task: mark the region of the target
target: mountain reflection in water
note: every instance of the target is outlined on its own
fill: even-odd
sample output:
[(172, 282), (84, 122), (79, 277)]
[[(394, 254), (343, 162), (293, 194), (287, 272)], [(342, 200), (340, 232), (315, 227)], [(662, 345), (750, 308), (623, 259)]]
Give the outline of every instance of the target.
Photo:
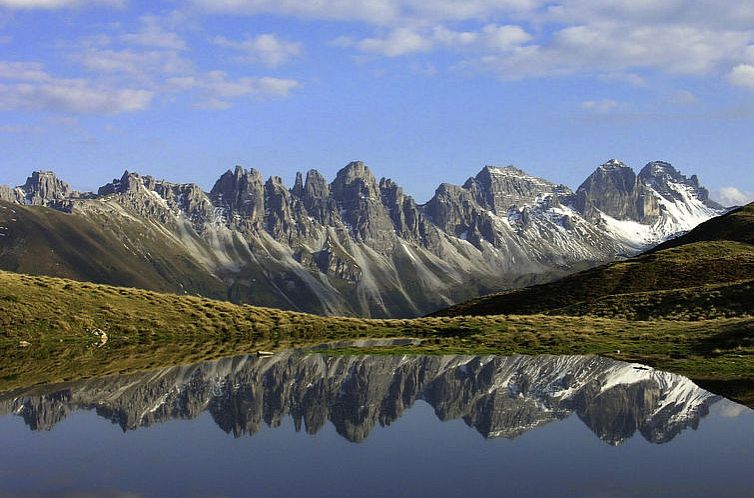
[(35, 388), (0, 395), (0, 415), (12, 413), (21, 416), (32, 430), (47, 431), (75, 410), (91, 410), (119, 425), (125, 431), (175, 419), (194, 419), (207, 410), (220, 429), (237, 437), (258, 433), (263, 424), (276, 428), (288, 414), (297, 429), (314, 435), (329, 421), (346, 440), (358, 443), (368, 437), (375, 425), (386, 426), (397, 420), (417, 399), (427, 402), (441, 421), (461, 419), (486, 438), (500, 437), (513, 438), (539, 426), (566, 418), (574, 412), (600, 439), (612, 445), (619, 444), (638, 432), (652, 443), (667, 443), (687, 427), (695, 428), (719, 397), (700, 389), (687, 378), (641, 366), (593, 356), (330, 356), (286, 351), (267, 358), (244, 356), (160, 370)]

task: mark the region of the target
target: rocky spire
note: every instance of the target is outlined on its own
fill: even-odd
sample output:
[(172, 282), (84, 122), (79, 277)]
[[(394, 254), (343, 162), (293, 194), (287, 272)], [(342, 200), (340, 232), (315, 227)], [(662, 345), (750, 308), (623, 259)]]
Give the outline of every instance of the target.
[(255, 222), (263, 220), (265, 210), (264, 201), (264, 184), (261, 173), (254, 169), (246, 170), (240, 166), (236, 166), (234, 171), (229, 170), (218, 179), (210, 192), (210, 196), (215, 206), (224, 208), (229, 213), (238, 214), (249, 222)]
[(25, 198), (28, 204), (35, 205), (49, 206), (58, 204), (73, 197), (77, 197), (79, 193), (72, 189), (69, 185), (61, 180), (51, 171), (34, 171), (21, 188), (25, 194)]
[(309, 216), (324, 225), (332, 225), (337, 214), (337, 207), (335, 202), (330, 196), (330, 189), (325, 179), (321, 173), (313, 169), (307, 172), (305, 182), (301, 196), (303, 204)]
[(296, 174), (293, 188), (291, 189), (291, 193), (294, 197), (301, 198), (303, 195), (304, 189), (302, 176), (302, 172), (296, 172)]
[(393, 246), (396, 240), (393, 224), (382, 202), (378, 183), (372, 173), (363, 162), (358, 161), (350, 163), (338, 172), (335, 179), (330, 186), (331, 195), (336, 202), (343, 220), (351, 229), (353, 235), (357, 241), (368, 242), (381, 250), (386, 250)]
[(291, 208), (291, 194), (284, 186), (281, 178), (276, 176), (271, 176), (265, 184), (266, 230), (277, 240), (289, 238), (293, 228), (294, 220)]
[(397, 234), (402, 238), (416, 242), (420, 242), (423, 238), (426, 231), (425, 222), (421, 213), (413, 198), (404, 194), (403, 189), (390, 179), (381, 178), (379, 185), (382, 202), (387, 209)]
[(21, 188), (15, 187), (17, 188), (10, 187), (6, 185), (0, 185), (0, 201), (23, 204), (25, 199), (25, 194)]
[(559, 186), (545, 180), (529, 175), (515, 166), (498, 167), (487, 165), (476, 176), (467, 180), (463, 187), (472, 193), (477, 203), (485, 209), (492, 211), (498, 214), (504, 214), (512, 206), (522, 206), (534, 204), (540, 196), (549, 194), (568, 195), (571, 190), (564, 186)]
[(581, 185), (576, 192), (575, 207), (581, 214), (590, 219), (598, 218), (600, 212), (618, 220), (631, 220), (643, 223), (651, 223), (659, 214), (659, 205), (657, 200), (633, 170), (620, 161), (612, 159), (596, 169)]
[(638, 176), (642, 182), (666, 199), (673, 201), (684, 201), (684, 192), (701, 201), (706, 205), (714, 209), (723, 209), (720, 205), (710, 199), (708, 190), (700, 185), (697, 175), (693, 175), (689, 178), (682, 174), (669, 163), (662, 161), (654, 161), (647, 164), (641, 171)]

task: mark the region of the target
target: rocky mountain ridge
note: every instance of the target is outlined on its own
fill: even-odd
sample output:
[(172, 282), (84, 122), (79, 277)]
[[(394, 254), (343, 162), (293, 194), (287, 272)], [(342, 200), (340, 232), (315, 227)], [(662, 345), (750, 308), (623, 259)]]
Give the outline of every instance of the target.
[[(107, 228), (113, 243), (127, 248), (135, 258), (150, 260), (163, 242), (182, 249), (182, 254), (227, 288), (228, 300), (314, 312), (379, 316), (415, 316), (485, 293), (549, 279), (586, 267), (638, 252), (723, 212), (694, 177), (686, 178), (667, 163), (650, 163), (638, 174), (615, 159), (599, 167), (576, 191), (527, 174), (517, 168), (487, 166), (461, 186), (441, 184), (428, 202), (420, 206), (391, 179), (377, 179), (363, 162), (351, 162), (330, 183), (316, 170), (297, 175), (293, 187), (287, 188), (279, 177), (264, 178), (258, 170), (238, 167), (223, 174), (208, 193), (195, 184), (176, 184), (129, 172), (101, 187), (97, 193), (78, 193), (49, 172), (35, 172), (20, 188), (0, 187), (0, 200), (20, 205), (45, 206), (77, 216), (82, 222)], [(12, 235), (8, 231), (0, 241), (0, 256)]]
[(94, 410), (126, 431), (176, 419), (193, 419), (207, 411), (222, 430), (237, 437), (256, 434), (263, 426), (278, 427), (285, 416), (291, 416), (297, 429), (314, 435), (329, 421), (340, 435), (353, 443), (365, 440), (376, 426), (389, 426), (419, 399), (430, 404), (441, 421), (460, 419), (487, 438), (502, 437), (513, 438), (538, 427), (576, 414), (601, 440), (616, 446), (638, 433), (652, 443), (667, 443), (688, 427), (696, 428), (710, 406), (722, 398), (703, 391), (686, 378), (641, 366), (593, 356), (481, 356), (331, 356), (285, 352), (269, 358), (238, 357), (156, 371), (84, 381), (0, 395), (0, 414), (21, 415), (31, 430), (49, 430), (76, 410)]

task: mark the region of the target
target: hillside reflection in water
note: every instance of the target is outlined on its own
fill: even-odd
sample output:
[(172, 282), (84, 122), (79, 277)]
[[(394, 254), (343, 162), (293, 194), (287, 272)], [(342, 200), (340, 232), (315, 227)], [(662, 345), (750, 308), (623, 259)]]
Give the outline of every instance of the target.
[[(0, 437), (14, 443), (0, 451), (3, 480), (16, 492), (45, 490), (46, 477), (63, 473), (71, 490), (92, 489), (105, 494), (125, 489), (149, 496), (196, 494), (247, 495), (251, 489), (264, 494), (351, 494), (380, 496), (387, 492), (460, 495), (488, 490), (475, 474), (481, 471), (491, 483), (502, 478), (521, 495), (558, 495), (545, 481), (572, 483), (561, 492), (582, 495), (584, 481), (568, 473), (589, 470), (590, 494), (619, 485), (620, 476), (654, 461), (655, 470), (672, 469), (629, 487), (618, 487), (620, 497), (660, 490), (664, 495), (694, 495), (697, 491), (719, 489), (714, 467), (722, 465), (718, 452), (732, 460), (726, 424), (737, 431), (735, 460), (720, 468), (727, 493), (747, 493), (746, 463), (754, 463), (753, 411), (702, 390), (686, 378), (640, 366), (592, 356), (334, 356), (287, 352), (266, 358), (246, 356), (160, 370), (29, 389), (0, 396)], [(706, 465), (702, 486), (678, 480), (679, 469), (693, 481), (695, 467), (707, 461), (706, 456), (715, 457), (713, 468)], [(269, 474), (294, 472), (282, 482), (259, 482), (260, 459)], [(250, 466), (247, 473), (239, 472), (213, 483), (213, 472), (223, 473), (242, 463)], [(357, 488), (347, 473), (328, 474), (328, 470), (350, 468), (368, 488)], [(704, 451), (693, 457), (684, 449), (675, 460), (666, 458), (685, 445), (694, 448), (702, 442)], [(73, 462), (83, 458), (99, 475), (80, 471)], [(540, 467), (547, 475), (534, 482), (526, 469)], [(45, 477), (37, 482), (18, 478), (31, 470)], [(304, 476), (319, 468), (318, 476), (306, 488)], [(169, 476), (180, 470), (186, 480), (179, 485)], [(123, 429), (113, 433), (101, 420), (105, 418)], [(66, 464), (49, 457), (55, 452), (66, 456)], [(337, 440), (359, 443), (346, 450)], [(709, 422), (711, 437), (700, 438)], [(146, 473), (142, 467), (161, 454)], [(194, 471), (210, 477), (198, 482)], [(149, 475), (162, 467), (165, 474)], [(395, 480), (393, 490), (384, 479)], [(470, 427), (484, 437), (476, 439)]]

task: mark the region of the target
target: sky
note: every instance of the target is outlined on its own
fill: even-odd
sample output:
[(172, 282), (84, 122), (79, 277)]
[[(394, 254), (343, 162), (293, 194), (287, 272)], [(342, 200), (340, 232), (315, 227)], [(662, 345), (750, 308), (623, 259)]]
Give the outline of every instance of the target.
[(529, 173), (576, 188), (599, 164), (616, 157), (638, 170), (651, 160), (667, 160), (687, 175), (697, 174), (717, 200), (736, 205), (754, 199), (754, 2), (735, 0), (197, 0), (180, 1), (96, 0), (0, 0), (0, 184), (21, 185), (33, 169), (52, 169), (77, 189), (92, 190), (129, 170), (177, 182), (195, 182), (208, 190), (222, 173), (238, 164), (280, 177), (291, 186), (295, 172), (316, 168), (330, 179), (351, 160), (365, 160), (377, 177), (391, 177), (420, 202), (426, 201), (441, 182), (462, 183), (485, 165), (515, 164)]

